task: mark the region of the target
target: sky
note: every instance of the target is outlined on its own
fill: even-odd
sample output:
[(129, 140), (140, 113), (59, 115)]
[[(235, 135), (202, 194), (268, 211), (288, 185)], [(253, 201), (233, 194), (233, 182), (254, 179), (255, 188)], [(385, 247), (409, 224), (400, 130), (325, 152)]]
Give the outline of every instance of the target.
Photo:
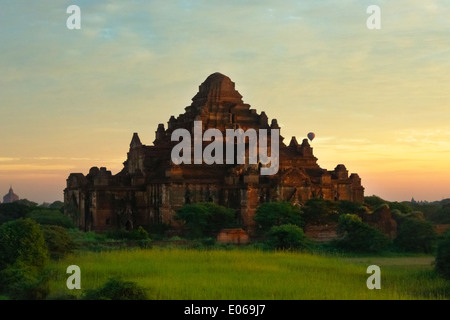
[[(62, 200), (67, 177), (73, 172), (88, 173), (92, 166), (107, 167), (114, 174), (122, 169), (133, 133), (138, 132), (143, 144), (152, 145), (158, 123), (166, 124), (171, 115), (178, 116), (189, 105), (199, 86), (211, 73), (220, 72), (231, 78), (245, 103), (277, 120), (287, 144), (294, 135), (300, 142), (311, 130), (317, 134), (311, 145), (321, 167), (332, 171), (340, 163), (361, 177), (366, 196), (376, 195), (390, 201), (419, 200), (436, 201), (450, 196), (450, 2), (433, 0), (364, 1), (359, 0), (321, 1), (228, 0), (106, 1), (0, 0), (0, 195), (6, 194), (11, 184), (18, 196), (40, 203)], [(72, 15), (65, 10), (71, 5), (80, 6), (81, 28), (70, 30), (65, 23)], [(372, 15), (366, 11), (371, 4), (380, 7), (380, 29), (368, 29), (366, 22)]]

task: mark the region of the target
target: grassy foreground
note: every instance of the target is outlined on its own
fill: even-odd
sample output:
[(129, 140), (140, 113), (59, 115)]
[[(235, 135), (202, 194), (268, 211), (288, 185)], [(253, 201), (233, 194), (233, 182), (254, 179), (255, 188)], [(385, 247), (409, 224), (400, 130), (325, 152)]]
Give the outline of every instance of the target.
[[(366, 257), (348, 258), (336, 256), (326, 256), (301, 253), (277, 252), (266, 252), (254, 250), (194, 250), (154, 248), (145, 250), (125, 250), (106, 252), (84, 252), (70, 256), (49, 266), (51, 274), (51, 289), (50, 298), (55, 298), (70, 294), (80, 297), (85, 290), (97, 288), (103, 285), (109, 278), (117, 276), (129, 281), (133, 281), (146, 288), (150, 299), (179, 300), (213, 299), (218, 300), (251, 300), (350, 299), (364, 300), (369, 299), (450, 299), (450, 283), (437, 276), (434, 272), (432, 265), (433, 257)], [(67, 277), (66, 268), (73, 264), (81, 268), (81, 290), (69, 290), (66, 286)], [(366, 273), (367, 266), (377, 264), (381, 270), (381, 290), (369, 290), (366, 285), (366, 280), (371, 275)]]

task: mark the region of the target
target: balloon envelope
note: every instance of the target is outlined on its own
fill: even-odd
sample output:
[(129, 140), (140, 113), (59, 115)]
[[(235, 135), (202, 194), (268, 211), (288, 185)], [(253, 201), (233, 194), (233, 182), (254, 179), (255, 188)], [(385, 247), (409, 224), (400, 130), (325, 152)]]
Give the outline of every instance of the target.
[(311, 132), (307, 134), (307, 136), (311, 141), (315, 138), (315, 134), (312, 132)]

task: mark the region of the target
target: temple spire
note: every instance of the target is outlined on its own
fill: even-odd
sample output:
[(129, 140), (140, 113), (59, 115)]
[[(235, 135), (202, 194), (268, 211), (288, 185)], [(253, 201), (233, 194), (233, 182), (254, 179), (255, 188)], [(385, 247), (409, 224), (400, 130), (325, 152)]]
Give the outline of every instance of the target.
[(130, 149), (134, 149), (133, 148), (142, 146), (142, 144), (138, 135), (139, 134), (135, 132), (134, 134), (133, 132), (133, 136), (130, 144)]
[(230, 102), (239, 104), (244, 102), (242, 100), (242, 96), (235, 88), (235, 83), (228, 77), (218, 72), (216, 72), (207, 77), (207, 78), (199, 87), (199, 91), (192, 99), (192, 106), (201, 106), (208, 102)]

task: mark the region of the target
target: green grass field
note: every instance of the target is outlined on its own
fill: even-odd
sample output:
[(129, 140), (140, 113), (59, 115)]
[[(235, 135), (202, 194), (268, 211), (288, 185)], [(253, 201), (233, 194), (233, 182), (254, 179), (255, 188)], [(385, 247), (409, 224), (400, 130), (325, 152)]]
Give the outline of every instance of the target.
[[(136, 282), (147, 290), (150, 299), (178, 300), (197, 300), (201, 299), (228, 300), (251, 300), (350, 299), (364, 300), (369, 299), (450, 299), (450, 283), (434, 274), (432, 263), (434, 258), (430, 256), (390, 257), (350, 257), (317, 255), (302, 253), (278, 252), (267, 252), (255, 250), (198, 250), (153, 248), (145, 250), (121, 250), (109, 252), (81, 252), (50, 264), (51, 280), (51, 289), (50, 298), (55, 298), (70, 294), (80, 297), (85, 290), (97, 288), (103, 285), (109, 278), (118, 276), (125, 280)], [(81, 290), (69, 290), (66, 286), (66, 267), (73, 264), (81, 268)], [(368, 290), (366, 280), (371, 275), (366, 273), (367, 266), (377, 264), (381, 269), (381, 289)]]

